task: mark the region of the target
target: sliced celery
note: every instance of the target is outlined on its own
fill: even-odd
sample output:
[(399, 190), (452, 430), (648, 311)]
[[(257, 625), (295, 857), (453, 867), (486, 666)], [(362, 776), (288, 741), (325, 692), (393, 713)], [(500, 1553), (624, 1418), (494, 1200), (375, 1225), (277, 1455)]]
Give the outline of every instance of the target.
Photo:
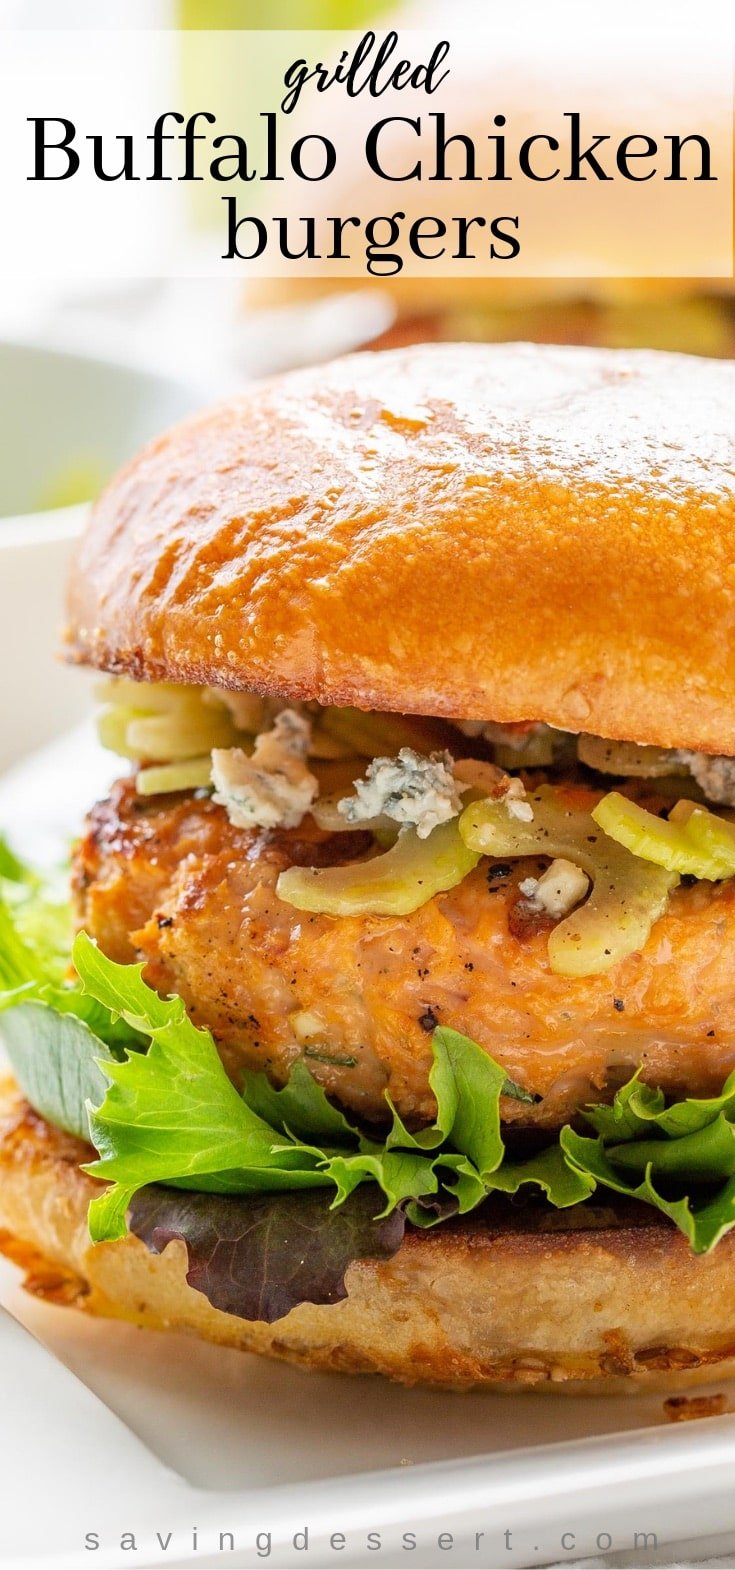
[(587, 900), (553, 929), (547, 942), (551, 970), (572, 977), (605, 972), (627, 955), (643, 948), (653, 925), (666, 909), (669, 893), (679, 880), (676, 873), (644, 861), (603, 834), (591, 813), (567, 805), (561, 792), (547, 785), (527, 797), (533, 811), (533, 821), (526, 823), (512, 816), (503, 800), (470, 803), (459, 820), (460, 833), (471, 850), (495, 857), (538, 856), (567, 859), (583, 869), (594, 884)]
[(253, 693), (207, 687), (203, 689), (192, 689), (200, 694), (201, 700), (205, 706), (219, 710), (225, 709), (238, 729), (254, 735), (264, 727), (266, 706), (265, 700)]
[(136, 789), (139, 795), (148, 796), (208, 787), (211, 783), (211, 759), (209, 755), (178, 763), (148, 767), (139, 772), (136, 779)]
[(458, 819), (436, 827), (426, 839), (420, 840), (414, 828), (404, 828), (391, 849), (369, 861), (336, 868), (316, 868), (292, 867), (279, 876), (276, 893), (283, 900), (301, 910), (338, 916), (365, 915), (409, 915), (437, 894), (456, 886), (476, 865), (481, 856), (468, 848), (459, 833)]
[(337, 738), (357, 753), (370, 758), (381, 755), (394, 756), (404, 745), (413, 747), (418, 751), (428, 753), (442, 745), (444, 734), (440, 723), (417, 717), (340, 707), (322, 709), (319, 726), (328, 734)]
[(399, 825), (385, 814), (380, 814), (372, 818), (355, 823), (348, 820), (338, 809), (338, 804), (345, 794), (343, 790), (330, 795), (321, 795), (314, 802), (310, 809), (311, 814), (320, 829), (330, 833), (338, 833), (364, 831), (371, 833), (381, 846), (388, 848), (396, 842), (399, 834)]
[(205, 699), (203, 690), (191, 686), (160, 683), (138, 683), (125, 678), (112, 678), (98, 685), (96, 695), (99, 700), (110, 705), (98, 716), (98, 734), (103, 745), (122, 756), (141, 763), (163, 761), (175, 763), (199, 758), (216, 747), (229, 747), (242, 742), (243, 736), (223, 703)]
[[(345, 739), (341, 739), (336, 735), (332, 735), (320, 725), (315, 725), (312, 729), (311, 741), (309, 749), (309, 757), (326, 760), (339, 760), (351, 757), (356, 757), (355, 748)], [(361, 773), (361, 766), (358, 762), (357, 774)]]
[(652, 746), (610, 740), (582, 733), (577, 739), (577, 751), (580, 761), (599, 772), (629, 778), (654, 778), (675, 775), (686, 775), (688, 770), (675, 751)]
[(198, 757), (216, 748), (229, 748), (242, 744), (243, 734), (238, 731), (224, 711), (220, 714), (213, 710), (209, 712), (203, 708), (197, 717), (172, 715), (148, 715), (131, 719), (126, 729), (126, 742), (133, 756), (146, 759), (176, 762)]
[(339, 811), (339, 802), (344, 799), (344, 792), (329, 795), (320, 795), (313, 804), (310, 811), (319, 828), (329, 833), (352, 832), (363, 830), (373, 832), (376, 827), (390, 826), (391, 820), (382, 814), (357, 822), (350, 822), (345, 815)]
[(686, 822), (686, 832), (701, 854), (707, 858), (713, 869), (716, 867), (720, 870), (713, 875), (718, 878), (728, 878), (735, 875), (735, 825), (702, 807), (696, 806)]
[(495, 741), (492, 746), (493, 757), (496, 764), (502, 768), (512, 771), (551, 766), (554, 762), (559, 735), (549, 730), (545, 729), (541, 731), (529, 731), (517, 747)]
[(97, 703), (149, 713), (169, 713), (178, 709), (189, 709), (197, 711), (202, 701), (202, 689), (183, 684), (136, 682), (128, 678), (111, 677), (97, 683), (92, 691)]
[(115, 707), (103, 711), (97, 716), (96, 725), (99, 741), (103, 747), (121, 756), (137, 762), (142, 760), (140, 752), (130, 747), (127, 734), (129, 723), (142, 717), (139, 711), (121, 707)]
[(683, 802), (674, 808), (668, 820), (663, 819), (612, 791), (600, 801), (592, 816), (607, 835), (642, 859), (672, 871), (714, 881), (735, 875), (735, 826), (700, 806), (694, 805), (689, 812)]

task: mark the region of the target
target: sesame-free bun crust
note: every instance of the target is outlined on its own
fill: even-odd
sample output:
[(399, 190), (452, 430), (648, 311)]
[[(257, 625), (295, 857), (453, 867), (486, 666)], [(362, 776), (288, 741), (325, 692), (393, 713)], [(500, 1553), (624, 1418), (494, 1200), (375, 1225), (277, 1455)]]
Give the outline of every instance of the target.
[(137, 677), (240, 687), (333, 704), (502, 721), (542, 720), (562, 728), (656, 744), (735, 754), (735, 365), (679, 355), (522, 345), (427, 345), (394, 352), (357, 355), (256, 385), (234, 400), (175, 427), (121, 471), (97, 504), (72, 570), (67, 641), (71, 659)]
[(90, 1150), (42, 1122), (7, 1080), (0, 1084), (0, 1248), (25, 1268), (28, 1289), (51, 1300), (158, 1329), (186, 1331), (213, 1342), (331, 1372), (379, 1373), (401, 1382), (469, 1388), (617, 1391), (652, 1385), (676, 1390), (693, 1381), (729, 1378), (735, 1373), (735, 1245), (732, 1233), (707, 1257), (694, 1256), (676, 1229), (639, 1209), (549, 1213), (534, 1222), (511, 1206), (499, 1207), (496, 1221), (472, 1217), (423, 1233), (410, 1232), (392, 1260), (356, 1262), (347, 1272), (347, 1299), (330, 1306), (301, 1305), (275, 1324), (251, 1323), (217, 1310), (186, 1282), (185, 1245), (173, 1241), (156, 1257), (136, 1237), (93, 1246), (86, 1228), (86, 1207), (100, 1186), (78, 1169)]

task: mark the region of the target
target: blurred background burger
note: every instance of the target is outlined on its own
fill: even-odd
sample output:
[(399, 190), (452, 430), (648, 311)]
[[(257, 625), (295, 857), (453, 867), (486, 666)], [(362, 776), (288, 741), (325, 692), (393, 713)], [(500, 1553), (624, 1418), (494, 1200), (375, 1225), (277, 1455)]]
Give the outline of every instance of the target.
[[(420, 276), (256, 280), (246, 287), (244, 298), (250, 326), (246, 338), (254, 364), (268, 368), (269, 355), (283, 365), (358, 347), (387, 348), (425, 341), (525, 341), (629, 348), (650, 347), (726, 358), (735, 352), (734, 279), (645, 276), (652, 260), (629, 231), (612, 225), (602, 205), (585, 232), (585, 248), (572, 258), (565, 254), (565, 214), (574, 196), (557, 184), (553, 218), (534, 239), (537, 276)], [(487, 12), (472, 0), (460, 0), (451, 7), (452, 71), (446, 89), (447, 131), (461, 130), (476, 145), (479, 171), (488, 136), (497, 133), (492, 116), (502, 110), (509, 147), (539, 128), (539, 106), (579, 107), (590, 129), (609, 131), (613, 144), (631, 131), (630, 104), (620, 93), (621, 70), (613, 70), (616, 52), (624, 46), (624, 27), (600, 42), (611, 65), (609, 82), (590, 81), (583, 39), (576, 55), (565, 36), (545, 30), (525, 38), (519, 55), (517, 35), (494, 26), (491, 80), (487, 48), (477, 49), (477, 28), (487, 26)], [(454, 180), (401, 182), (386, 188), (409, 222), (428, 210), (449, 221), (458, 204), (456, 180), (462, 169), (463, 151), (457, 146), (446, 155)], [(400, 6), (360, 5), (353, 24), (431, 30), (438, 38), (448, 26), (447, 7), (437, 0), (417, 0)], [(341, 176), (340, 200), (359, 204), (368, 178), (359, 134), (347, 140), (354, 151)], [(707, 125), (694, 67), (688, 81), (677, 82), (676, 123)], [(477, 181), (477, 211), (492, 211), (497, 192), (513, 189)], [(398, 93), (380, 99), (380, 115), (408, 113)], [(654, 126), (666, 103), (660, 83), (651, 87), (651, 122)], [(336, 200), (333, 180), (327, 197), (318, 185), (312, 188), (312, 209)], [(431, 137), (427, 131), (416, 144), (416, 156), (430, 153)], [(330, 99), (322, 105), (320, 124), (328, 124)], [(583, 197), (590, 206), (596, 193), (588, 183)], [(350, 103), (351, 125), (359, 112), (360, 100)], [(661, 68), (670, 98), (672, 73)], [(230, 4), (228, 17), (249, 8)], [(334, 101), (335, 125), (344, 107)], [(363, 112), (375, 118), (375, 100)], [(628, 276), (637, 261), (641, 276)], [(650, 186), (641, 196), (650, 202)]]

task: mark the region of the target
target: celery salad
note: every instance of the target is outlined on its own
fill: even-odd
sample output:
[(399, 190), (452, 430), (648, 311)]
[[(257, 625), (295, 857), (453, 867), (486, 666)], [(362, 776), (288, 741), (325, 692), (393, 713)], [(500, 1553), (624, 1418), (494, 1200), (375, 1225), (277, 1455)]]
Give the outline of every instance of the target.
[[(299, 1301), (332, 1302), (344, 1295), (344, 1272), (353, 1259), (395, 1253), (405, 1229), (438, 1227), (503, 1194), (563, 1209), (614, 1193), (651, 1206), (675, 1223), (697, 1253), (710, 1250), (735, 1223), (735, 1072), (715, 1098), (671, 1101), (635, 1073), (609, 1103), (585, 1105), (574, 1124), (549, 1132), (521, 1157), (503, 1133), (501, 1098), (534, 1101), (479, 1044), (446, 1026), (433, 1029), (430, 1083), (437, 1111), (428, 1126), (409, 1127), (387, 1099), (383, 1124), (367, 1126), (329, 1099), (300, 1056), (280, 1089), (261, 1072), (244, 1069), (237, 1085), (226, 1075), (211, 1033), (193, 1022), (178, 996), (161, 997), (144, 982), (142, 965), (113, 963), (73, 921), (56, 879), (44, 880), (3, 845), (0, 849), (0, 1028), (16, 1079), (29, 1104), (51, 1124), (87, 1143), (82, 1169), (100, 1182), (88, 1212), (91, 1239), (100, 1242), (135, 1233), (155, 1252), (180, 1237), (188, 1249), (190, 1282), (217, 1306), (246, 1318), (278, 1319)], [(180, 791), (212, 792), (234, 822), (260, 830), (297, 825), (307, 811), (328, 832), (370, 827), (377, 853), (351, 866), (291, 867), (279, 876), (278, 897), (305, 912), (401, 916), (463, 880), (483, 856), (547, 858), (549, 869), (522, 888), (525, 900), (549, 917), (548, 959), (551, 969), (572, 979), (600, 973), (643, 946), (682, 876), (713, 882), (735, 876), (735, 826), (727, 811), (734, 782), (722, 760), (561, 734), (544, 726), (502, 727), (469, 720), (460, 730), (483, 756), (457, 760), (432, 735), (432, 722), (306, 705), (274, 705), (248, 694), (137, 684), (122, 679), (103, 683), (101, 733), (104, 743), (132, 761), (141, 797)], [(564, 768), (596, 769), (622, 781), (589, 812), (572, 807), (552, 779), (560, 757)], [(654, 782), (667, 805), (652, 812), (624, 792), (635, 777)]]

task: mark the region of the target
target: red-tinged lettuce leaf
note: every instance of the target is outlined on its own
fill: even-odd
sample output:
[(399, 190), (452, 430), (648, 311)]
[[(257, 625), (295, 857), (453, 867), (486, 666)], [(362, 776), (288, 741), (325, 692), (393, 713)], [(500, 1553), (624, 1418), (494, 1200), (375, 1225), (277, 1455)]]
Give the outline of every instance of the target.
[(180, 1239), (186, 1245), (188, 1261), (187, 1282), (216, 1308), (241, 1319), (271, 1323), (282, 1318), (301, 1303), (333, 1304), (346, 1297), (345, 1273), (354, 1261), (367, 1258), (388, 1259), (399, 1249), (406, 1225), (400, 1209), (378, 1218), (384, 1195), (371, 1183), (354, 1192), (338, 1209), (331, 1209), (329, 1197), (318, 1191), (242, 1197), (180, 1192), (158, 1185), (141, 1188), (129, 1204), (129, 1228), (153, 1253), (160, 1254), (171, 1240)]

